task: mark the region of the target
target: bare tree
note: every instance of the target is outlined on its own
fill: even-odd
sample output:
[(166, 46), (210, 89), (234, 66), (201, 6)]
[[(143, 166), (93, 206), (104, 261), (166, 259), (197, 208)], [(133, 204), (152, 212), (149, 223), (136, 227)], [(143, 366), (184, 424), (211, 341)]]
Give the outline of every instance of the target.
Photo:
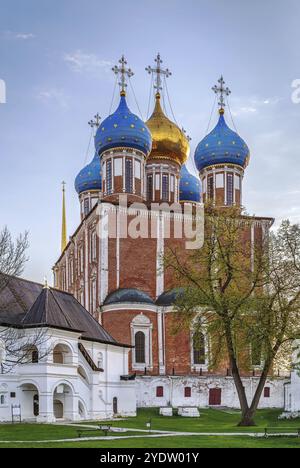
[[(252, 220), (235, 208), (225, 210), (208, 210), (205, 223), (205, 241), (202, 249), (194, 251), (187, 256), (175, 250), (170, 250), (165, 257), (166, 267), (171, 268), (176, 277), (176, 282), (183, 285), (183, 292), (178, 298), (176, 306), (177, 314), (177, 327), (193, 327), (196, 334), (206, 330), (210, 340), (210, 359), (212, 368), (221, 360), (228, 359), (242, 410), (241, 426), (255, 425), (254, 418), (267, 377), (272, 373), (277, 358), (289, 355), (291, 348), (291, 344), (299, 336), (300, 302), (300, 226), (293, 226), (287, 221), (283, 222), (278, 231), (267, 235), (254, 245), (246, 235), (250, 228)], [(251, 355), (261, 356), (261, 371), (258, 384), (252, 401), (248, 401), (242, 379), (243, 372), (252, 368)]]
[(28, 233), (26, 232), (18, 237), (14, 243), (10, 232), (6, 226), (0, 232), (0, 294), (7, 285), (10, 280), (11, 276), (20, 276), (24, 269), (25, 264), (27, 260), (26, 252), (28, 248)]
[[(21, 324), (11, 326), (9, 318), (6, 313), (13, 309), (17, 303), (15, 299), (6, 299), (5, 290), (10, 284), (14, 278), (21, 275), (27, 260), (26, 252), (28, 248), (28, 233), (21, 235), (14, 241), (7, 227), (0, 231), (0, 373), (9, 373), (16, 365), (31, 362), (37, 359), (42, 359), (49, 351), (47, 348), (47, 338), (45, 328), (37, 329), (33, 332), (22, 328)], [(22, 298), (21, 290), (18, 295)], [(1, 312), (4, 317), (3, 320), (1, 316)]]

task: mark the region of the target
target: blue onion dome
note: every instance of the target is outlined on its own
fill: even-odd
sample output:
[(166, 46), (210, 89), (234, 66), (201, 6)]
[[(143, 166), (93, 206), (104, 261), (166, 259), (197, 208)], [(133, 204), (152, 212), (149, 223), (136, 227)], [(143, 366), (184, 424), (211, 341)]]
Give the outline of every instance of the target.
[(127, 105), (125, 94), (125, 92), (121, 92), (121, 96), (119, 105), (116, 111), (111, 115), (105, 119), (99, 127), (96, 134), (95, 141), (96, 150), (100, 156), (103, 152), (114, 148), (123, 147), (133, 148), (143, 152), (146, 156), (150, 153), (152, 145), (152, 139), (151, 134), (145, 123), (137, 116), (130, 111)]
[(92, 162), (86, 166), (80, 171), (75, 180), (75, 188), (78, 194), (86, 191), (95, 190), (101, 190), (102, 188), (101, 166), (100, 162), (100, 158), (96, 152)]
[(199, 179), (190, 173), (185, 165), (183, 165), (181, 171), (180, 175), (179, 198), (180, 202), (201, 202), (201, 184)]
[(250, 152), (248, 147), (244, 140), (234, 131), (227, 126), (224, 116), (224, 109), (219, 110), (220, 115), (219, 120), (216, 126), (197, 146), (194, 157), (197, 168), (200, 171), (206, 167), (218, 164), (231, 164), (238, 165), (244, 168), (246, 168), (248, 164), (250, 156)]

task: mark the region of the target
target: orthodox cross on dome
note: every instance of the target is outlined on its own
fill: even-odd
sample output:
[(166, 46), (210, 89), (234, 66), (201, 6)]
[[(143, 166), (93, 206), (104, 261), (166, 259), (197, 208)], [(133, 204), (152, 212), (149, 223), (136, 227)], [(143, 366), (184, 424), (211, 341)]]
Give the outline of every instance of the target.
[(171, 71), (168, 68), (164, 69), (160, 66), (163, 62), (161, 59), (160, 55), (158, 52), (156, 59), (155, 57), (156, 66), (153, 68), (150, 66), (144, 69), (150, 74), (151, 74), (155, 75), (155, 79), (154, 88), (159, 95), (162, 88), (162, 76), (164, 76), (167, 78), (172, 75)]
[(218, 104), (220, 107), (220, 112), (222, 113), (224, 112), (225, 102), (225, 96), (229, 96), (231, 94), (231, 90), (227, 87), (225, 89), (225, 82), (223, 78), (223, 76), (222, 75), (218, 81), (219, 85), (220, 86), (216, 85), (211, 89), (216, 93), (214, 94), (220, 95)]
[(121, 89), (121, 95), (125, 95), (126, 93), (127, 84), (126, 82), (126, 78), (130, 78), (134, 75), (133, 71), (129, 68), (126, 68), (127, 62), (123, 54), (121, 58), (119, 61), (120, 66), (115, 65), (112, 69), (113, 72), (120, 77), (119, 85)]
[(91, 119), (88, 123), (88, 124), (92, 129), (96, 128), (97, 129), (99, 127), (101, 118), (98, 112), (94, 117), (94, 119)]

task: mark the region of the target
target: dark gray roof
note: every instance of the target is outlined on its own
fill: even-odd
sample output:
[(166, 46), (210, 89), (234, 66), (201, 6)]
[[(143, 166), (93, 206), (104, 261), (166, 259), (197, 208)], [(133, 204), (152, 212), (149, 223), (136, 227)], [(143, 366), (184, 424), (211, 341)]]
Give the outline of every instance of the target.
[(18, 278), (11, 278), (0, 293), (0, 324), (25, 327), (44, 326), (75, 331), (82, 333), (82, 338), (89, 340), (96, 341), (118, 345), (123, 345), (117, 342), (92, 316), (75, 298), (72, 294), (50, 288), (45, 288), (40, 284), (35, 283)]
[(141, 303), (154, 304), (154, 302), (148, 294), (143, 291), (136, 289), (132, 288), (126, 289), (128, 288), (121, 288), (109, 294), (104, 301), (104, 305), (119, 303)]
[(176, 301), (177, 298), (182, 294), (183, 294), (184, 290), (183, 288), (174, 288), (174, 289), (167, 291), (166, 291), (160, 295), (156, 301), (156, 305), (161, 306), (169, 306), (173, 305)]
[(24, 316), (42, 291), (43, 285), (20, 278), (12, 277), (6, 277), (3, 286), (3, 288), (0, 292), (0, 323), (16, 324), (20, 323)]

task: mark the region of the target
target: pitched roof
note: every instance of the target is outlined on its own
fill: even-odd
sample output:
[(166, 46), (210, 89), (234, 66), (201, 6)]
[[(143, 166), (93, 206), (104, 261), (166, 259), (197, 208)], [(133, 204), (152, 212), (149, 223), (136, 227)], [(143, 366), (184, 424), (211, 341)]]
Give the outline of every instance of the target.
[(11, 277), (6, 277), (3, 285), (0, 291), (0, 322), (10, 324), (16, 324), (20, 323), (24, 316), (37, 298), (43, 287), (41, 284), (26, 280), (21, 278)]
[(0, 325), (22, 326), (23, 327), (44, 326), (78, 332), (82, 334), (82, 338), (89, 340), (112, 344), (118, 346), (127, 346), (117, 342), (92, 316), (75, 298), (72, 294), (51, 288), (45, 288), (41, 285), (18, 278), (11, 278), (0, 293)]

